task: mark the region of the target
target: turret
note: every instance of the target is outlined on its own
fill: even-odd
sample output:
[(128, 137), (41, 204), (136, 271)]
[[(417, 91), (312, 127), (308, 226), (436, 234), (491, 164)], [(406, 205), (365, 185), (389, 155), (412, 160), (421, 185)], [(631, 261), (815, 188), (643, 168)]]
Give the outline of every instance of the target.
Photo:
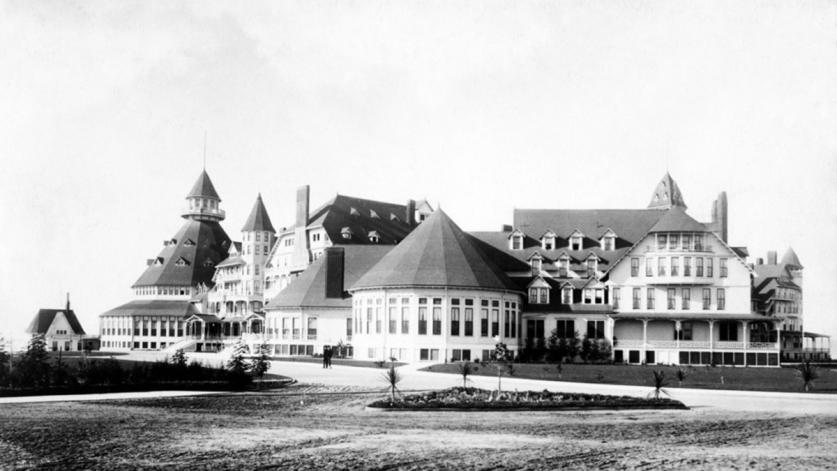
[(667, 172), (655, 188), (654, 193), (648, 207), (650, 209), (669, 209), (672, 207), (680, 207), (685, 210), (687, 208), (682, 195), (678, 186), (669, 173)]
[(187, 202), (187, 206), (182, 214), (182, 218), (206, 221), (222, 221), (225, 217), (225, 212), (219, 208), (221, 200), (216, 191), (208, 174), (204, 169), (186, 198)]

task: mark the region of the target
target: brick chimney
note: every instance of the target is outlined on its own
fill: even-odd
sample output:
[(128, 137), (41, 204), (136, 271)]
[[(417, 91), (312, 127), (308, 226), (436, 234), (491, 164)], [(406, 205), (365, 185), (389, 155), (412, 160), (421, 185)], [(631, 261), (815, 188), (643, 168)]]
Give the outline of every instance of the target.
[(309, 211), (310, 188), (307, 184), (297, 189), (294, 244), (294, 253), (292, 259), (292, 264), (298, 268), (305, 268), (310, 262), (310, 257), (309, 244), (307, 232), (307, 226)]
[(70, 302), (70, 295), (68, 291), (66, 294), (66, 311), (68, 311), (69, 312), (71, 307)]
[(406, 213), (405, 222), (411, 227), (416, 224), (415, 217), (415, 212), (416, 202), (412, 199), (408, 199), (406, 206)]
[(721, 192), (713, 203), (712, 210), (712, 218), (711, 225), (713, 230), (724, 242), (728, 242), (728, 208), (726, 192)]
[(344, 265), (345, 253), (343, 247), (327, 247), (324, 252), (325, 262), (325, 298), (342, 298), (344, 291)]
[(767, 254), (767, 264), (770, 265), (776, 265), (777, 263), (777, 252), (775, 251), (768, 251)]

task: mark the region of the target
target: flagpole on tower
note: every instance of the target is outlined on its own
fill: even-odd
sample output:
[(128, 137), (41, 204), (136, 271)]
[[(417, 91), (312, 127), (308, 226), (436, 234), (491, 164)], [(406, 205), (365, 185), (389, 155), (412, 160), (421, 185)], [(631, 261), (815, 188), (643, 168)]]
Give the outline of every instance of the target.
[(206, 159), (207, 139), (207, 132), (205, 131), (204, 139), (203, 158), (203, 169), (205, 172), (206, 164)]

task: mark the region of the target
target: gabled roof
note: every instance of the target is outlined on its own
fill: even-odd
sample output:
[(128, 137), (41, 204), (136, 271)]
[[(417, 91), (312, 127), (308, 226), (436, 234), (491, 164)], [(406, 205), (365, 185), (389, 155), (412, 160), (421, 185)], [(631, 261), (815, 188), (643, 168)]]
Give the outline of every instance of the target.
[(195, 307), (190, 301), (180, 300), (164, 300), (154, 299), (152, 300), (134, 300), (110, 310), (100, 315), (100, 317), (111, 316), (174, 316), (183, 317), (198, 313)]
[(256, 200), (246, 221), (242, 228), (242, 232), (266, 231), (274, 233), (276, 232), (272, 224), (265, 207), (260, 193), (259, 193)]
[(72, 309), (40, 309), (27, 328), (25, 332), (32, 334), (45, 334), (53, 322), (56, 316), (60, 313), (64, 315), (70, 325), (73, 334), (80, 335), (84, 335), (85, 333), (76, 315)]
[[(202, 283), (212, 286), (212, 278), (217, 264), (227, 258), (230, 245), (230, 239), (218, 222), (187, 219), (174, 238), (178, 240), (178, 244), (170, 244), (164, 247), (157, 257), (161, 262), (151, 264), (132, 286), (196, 286)], [(190, 261), (190, 265), (178, 266), (177, 261), (182, 258)], [(188, 246), (183, 242), (190, 239), (196, 243)]]
[[(326, 276), (325, 264), (326, 256), (317, 259), (309, 266), (291, 283), (265, 304), (265, 310), (319, 307), (351, 308), (351, 298), (347, 294), (342, 298), (327, 298), (325, 294)], [(370, 245), (353, 245), (344, 247), (344, 270), (343, 287), (349, 287), (353, 284), (392, 249), (392, 246)]]
[(519, 228), (528, 234), (537, 235), (545, 233), (548, 229), (552, 229), (559, 237), (566, 238), (576, 230), (588, 235), (598, 235), (611, 228), (620, 239), (627, 241), (629, 245), (637, 241), (652, 227), (663, 214), (660, 210), (638, 209), (593, 209), (587, 210), (557, 209), (514, 209), (514, 226)]
[(216, 191), (212, 182), (206, 171), (203, 170), (186, 198), (199, 197), (221, 200)]
[(781, 259), (781, 263), (786, 265), (790, 268), (797, 268), (799, 269), (804, 268), (799, 260), (798, 256), (792, 248), (789, 246), (787, 250)]
[(705, 225), (695, 220), (686, 213), (683, 207), (678, 206), (674, 206), (664, 212), (662, 216), (650, 230), (650, 232), (704, 232), (708, 230)]
[(677, 184), (668, 172), (666, 173), (658, 184), (655, 189), (648, 207), (650, 209), (666, 209), (674, 207), (678, 207), (687, 208), (680, 190)]
[(520, 290), (506, 275), (481, 249), (473, 237), (464, 232), (441, 210), (437, 210), (350, 288), (351, 290), (388, 287), (448, 287), (482, 289), (499, 291)]

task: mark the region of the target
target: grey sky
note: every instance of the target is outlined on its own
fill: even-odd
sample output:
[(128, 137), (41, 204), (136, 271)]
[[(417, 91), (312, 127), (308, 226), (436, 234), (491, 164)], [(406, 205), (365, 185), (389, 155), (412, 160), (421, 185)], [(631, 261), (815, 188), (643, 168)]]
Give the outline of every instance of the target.
[(129, 287), (179, 225), (183, 198), (200, 171), (204, 130), (209, 134), (208, 167), (229, 216), (223, 227), (235, 238), (259, 190), (277, 227), (291, 223), (295, 187), (311, 183), (314, 207), (337, 193), (393, 201), (425, 197), (441, 205), (466, 230), (494, 229), (511, 221), (513, 207), (644, 207), (667, 166), (678, 182), (693, 216), (708, 221), (711, 201), (721, 189), (729, 193), (731, 244), (748, 246), (755, 257), (793, 245), (805, 266), (805, 309), (808, 329), (837, 334), (832, 297), (837, 271), (837, 157), (837, 2), (570, 2), (474, 0), (466, 2), (316, 1), (247, 3), (187, 2), (0, 2), (0, 105), (0, 217), (2, 221), (0, 331), (21, 332), (39, 307), (58, 307), (69, 290), (87, 331), (96, 332), (98, 314), (131, 298)]

